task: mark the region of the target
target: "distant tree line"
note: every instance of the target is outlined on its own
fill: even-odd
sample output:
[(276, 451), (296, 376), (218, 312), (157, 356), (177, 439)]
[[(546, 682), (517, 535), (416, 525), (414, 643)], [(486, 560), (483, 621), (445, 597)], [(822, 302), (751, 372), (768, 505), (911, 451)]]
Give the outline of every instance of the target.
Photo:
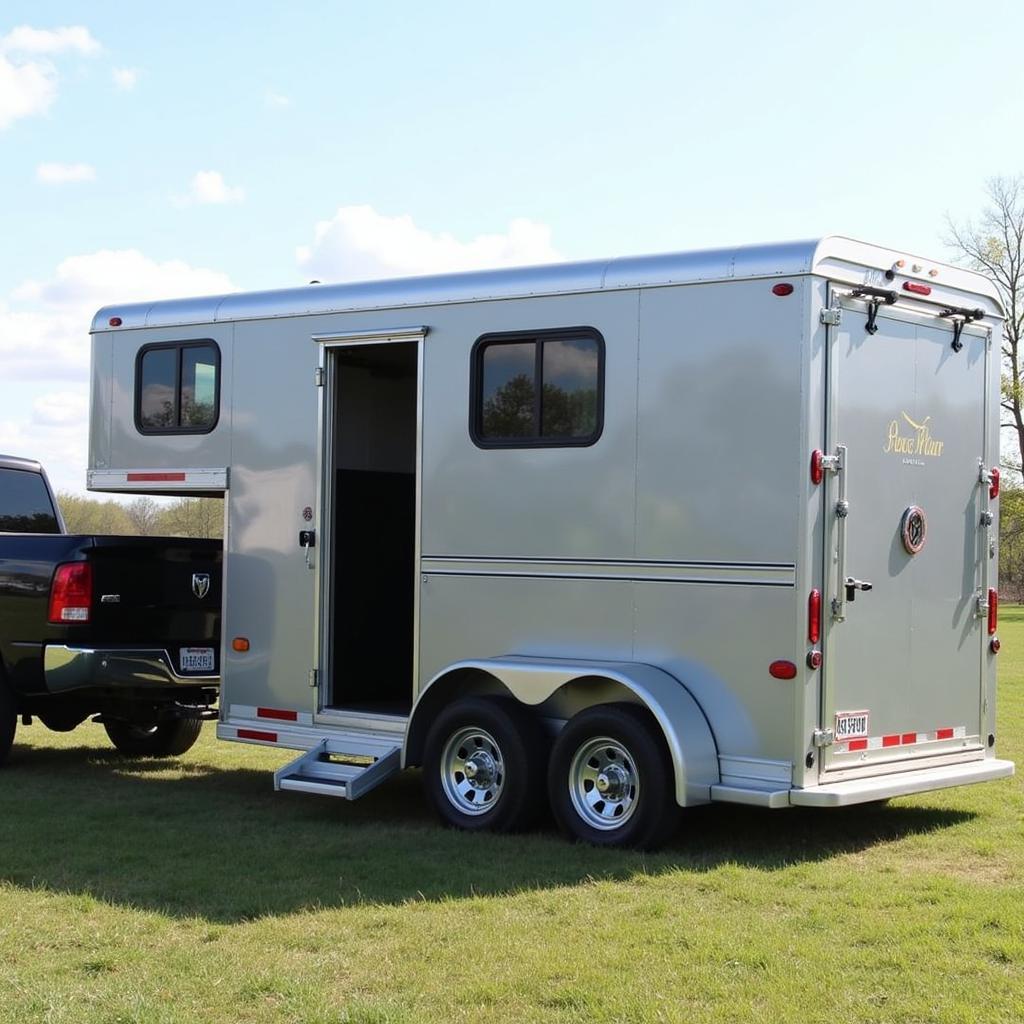
[(147, 536), (170, 536), (194, 538), (223, 538), (224, 505), (222, 499), (181, 497), (168, 504), (161, 503), (148, 496), (141, 496), (125, 504), (111, 499), (102, 500), (61, 492), (57, 498), (69, 532), (75, 534)]

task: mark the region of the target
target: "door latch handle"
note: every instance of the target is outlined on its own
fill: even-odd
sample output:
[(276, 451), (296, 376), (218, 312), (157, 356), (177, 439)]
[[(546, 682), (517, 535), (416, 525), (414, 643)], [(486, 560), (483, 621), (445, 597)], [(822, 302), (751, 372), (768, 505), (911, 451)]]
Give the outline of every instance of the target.
[(867, 581), (859, 580), (848, 576), (845, 580), (846, 600), (852, 603), (855, 599), (856, 590), (860, 590), (866, 593), (873, 589), (873, 584)]
[(306, 565), (309, 570), (314, 568), (311, 556), (311, 549), (315, 547), (316, 541), (316, 534), (314, 530), (303, 530), (299, 532), (299, 544), (304, 550)]

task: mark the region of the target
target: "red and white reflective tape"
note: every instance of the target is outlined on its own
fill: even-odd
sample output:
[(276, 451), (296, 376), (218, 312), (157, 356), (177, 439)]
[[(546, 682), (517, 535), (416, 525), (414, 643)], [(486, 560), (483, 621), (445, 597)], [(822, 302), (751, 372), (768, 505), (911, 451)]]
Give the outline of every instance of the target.
[(276, 708), (267, 706), (255, 706), (231, 704), (229, 715), (230, 720), (241, 719), (252, 719), (262, 722), (275, 722), (284, 725), (292, 724), (306, 726), (310, 726), (314, 723), (312, 714), (291, 709)]
[(228, 468), (140, 468), (136, 469), (118, 469), (88, 470), (87, 475), (87, 486), (89, 490), (110, 491), (148, 491), (156, 487), (178, 491), (222, 491), (227, 489)]
[(966, 726), (941, 728), (929, 733), (917, 732), (890, 734), (878, 736), (854, 738), (836, 743), (833, 749), (837, 753), (850, 753), (908, 746), (918, 746), (924, 744), (966, 738)]

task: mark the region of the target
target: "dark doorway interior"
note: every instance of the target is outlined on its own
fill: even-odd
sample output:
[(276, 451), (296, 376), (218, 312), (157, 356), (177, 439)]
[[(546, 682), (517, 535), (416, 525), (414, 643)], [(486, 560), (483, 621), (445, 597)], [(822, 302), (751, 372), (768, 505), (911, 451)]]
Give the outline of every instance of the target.
[(413, 683), (418, 343), (386, 343), (337, 349), (334, 355), (334, 486), (332, 688), (331, 704), (336, 708), (382, 714), (407, 714), (411, 707)]

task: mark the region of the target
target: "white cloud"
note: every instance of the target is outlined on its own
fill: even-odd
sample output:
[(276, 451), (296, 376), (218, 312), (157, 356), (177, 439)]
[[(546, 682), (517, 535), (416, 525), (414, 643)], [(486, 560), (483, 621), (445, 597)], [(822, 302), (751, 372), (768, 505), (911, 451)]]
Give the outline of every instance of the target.
[(32, 422), (37, 425), (46, 426), (63, 426), (83, 422), (87, 413), (88, 395), (82, 391), (66, 390), (46, 393), (34, 401)]
[(240, 187), (228, 186), (220, 172), (212, 170), (198, 171), (191, 181), (191, 187), (189, 195), (175, 199), (176, 205), (185, 206), (193, 203), (200, 204), (221, 204), (237, 202), (241, 202), (245, 197), (244, 189)]
[(94, 181), (96, 177), (95, 168), (91, 165), (84, 163), (65, 164), (57, 163), (40, 163), (36, 169), (36, 179), (41, 182), (49, 184), (59, 184), (90, 181)]
[(115, 85), (119, 90), (126, 91), (130, 91), (134, 89), (138, 82), (139, 72), (137, 69), (129, 68), (114, 68), (111, 72), (112, 79)]
[(46, 112), (57, 96), (57, 72), (47, 63), (30, 62), (18, 64), (9, 60), (0, 51), (0, 130), (7, 128), (16, 120)]
[(0, 38), (0, 51), (13, 52), (28, 54), (49, 55), (72, 51), (85, 55), (92, 55), (99, 52), (101, 48), (98, 42), (84, 26), (66, 26), (50, 30), (38, 29), (23, 24), (13, 29), (6, 35)]
[(418, 227), (409, 215), (389, 216), (379, 214), (369, 205), (339, 207), (332, 219), (320, 222), (315, 226), (313, 244), (296, 249), (296, 259), (305, 272), (323, 280), (363, 280), (408, 275), (524, 265), (551, 262), (562, 258), (552, 244), (550, 227), (524, 218), (511, 220), (505, 233), (480, 235), (464, 242), (447, 233), (434, 233)]
[(101, 305), (234, 291), (231, 280), (224, 273), (192, 266), (180, 260), (155, 261), (136, 250), (103, 250), (64, 259), (47, 280), (29, 280), (0, 300), (0, 365), (3, 369), (4, 399), (0, 414), (0, 451), (41, 459), (47, 466), (56, 486), (83, 490), (86, 458), (88, 385), (90, 346), (88, 331), (94, 313)]
[(290, 98), (284, 95), (271, 91), (267, 91), (265, 95), (265, 103), (268, 108), (273, 109), (284, 109), (290, 106), (291, 102)]
[(72, 51), (87, 56), (100, 50), (99, 44), (84, 27), (77, 26), (46, 30), (35, 29), (29, 26), (20, 26), (0, 38), (0, 132), (19, 119), (44, 114), (57, 97), (59, 74), (49, 57)]

